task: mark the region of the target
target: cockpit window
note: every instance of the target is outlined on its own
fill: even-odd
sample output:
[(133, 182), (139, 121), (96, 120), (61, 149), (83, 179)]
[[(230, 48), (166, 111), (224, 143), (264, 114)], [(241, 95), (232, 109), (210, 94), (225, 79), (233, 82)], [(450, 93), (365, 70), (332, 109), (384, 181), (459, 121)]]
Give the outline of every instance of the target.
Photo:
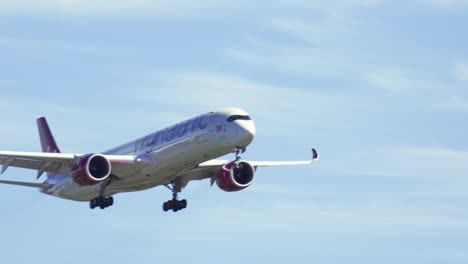
[(236, 120), (251, 120), (250, 116), (246, 115), (234, 115), (230, 116), (227, 120), (228, 122), (232, 122)]

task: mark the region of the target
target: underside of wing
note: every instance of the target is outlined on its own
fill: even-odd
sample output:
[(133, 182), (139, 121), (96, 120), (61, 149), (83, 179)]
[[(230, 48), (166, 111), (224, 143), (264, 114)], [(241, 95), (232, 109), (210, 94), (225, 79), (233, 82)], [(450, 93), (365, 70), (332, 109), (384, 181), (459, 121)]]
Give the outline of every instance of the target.
[[(184, 173), (185, 174), (180, 176), (183, 180), (184, 186), (191, 180), (199, 180), (211, 178), (212, 185), (216, 179), (218, 175), (224, 168), (228, 167), (236, 161), (228, 160), (211, 160), (206, 162), (199, 164), (197, 168), (188, 172)], [(303, 165), (307, 165), (311, 164), (315, 162), (319, 159), (319, 155), (316, 149), (312, 149), (312, 160), (296, 161), (239, 161), (247, 164), (254, 168), (272, 166), (284, 166)]]
[(46, 189), (52, 187), (51, 185), (39, 183), (24, 182), (12, 181), (0, 180), (0, 184), (4, 184), (15, 185), (20, 186), (37, 188), (42, 189)]
[[(312, 159), (310, 160), (298, 161), (248, 161), (252, 166), (256, 167), (277, 166), (284, 166), (303, 165), (307, 165), (311, 164), (315, 162), (319, 159), (319, 155), (317, 150), (313, 148), (312, 151)], [(219, 167), (220, 168), (230, 162), (229, 160), (211, 160), (206, 162), (199, 164), (199, 168)]]
[[(1, 173), (3, 173), (10, 167), (14, 167), (38, 170), (38, 179), (44, 172), (55, 174), (70, 175), (73, 166), (83, 157), (88, 156), (81, 154), (51, 153), (32, 152), (0, 152), (0, 163), (2, 166)], [(112, 165), (113, 168), (117, 173), (122, 174), (126, 173), (138, 160), (135, 156), (123, 155), (103, 155)]]
[(312, 149), (312, 158), (311, 160), (297, 161), (250, 161), (251, 164), (255, 167), (279, 166), (285, 166), (304, 165), (309, 165), (315, 162), (319, 159), (319, 155), (317, 150), (313, 148)]
[(77, 156), (73, 154), (51, 153), (22, 152), (21, 152), (0, 152), (0, 164), (2, 164), (1, 174), (3, 173), (10, 167), (14, 167), (38, 170), (39, 175), (45, 172), (51, 173), (62, 174), (69, 174), (71, 168), (69, 165), (73, 163), (73, 162)]

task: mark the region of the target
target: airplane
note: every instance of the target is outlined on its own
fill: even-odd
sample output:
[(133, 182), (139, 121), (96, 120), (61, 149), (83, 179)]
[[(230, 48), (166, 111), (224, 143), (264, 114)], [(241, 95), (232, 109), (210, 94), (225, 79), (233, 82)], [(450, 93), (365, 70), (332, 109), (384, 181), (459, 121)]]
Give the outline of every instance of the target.
[[(190, 181), (210, 179), (212, 187), (215, 182), (218, 187), (227, 192), (235, 192), (245, 189), (252, 184), (258, 167), (273, 166), (302, 165), (310, 164), (318, 160), (319, 156), (316, 150), (312, 148), (312, 159), (304, 161), (247, 161), (242, 159), (241, 155), (254, 138), (256, 131), (255, 124), (247, 112), (238, 108), (226, 108), (200, 115), (101, 153), (76, 154), (70, 153), (61, 153), (47, 122), (43, 116), (37, 120), (42, 152), (16, 152), (0, 151), (1, 175), (10, 167), (16, 167), (37, 170), (37, 181), (42, 175), (47, 174), (47, 179), (42, 183), (0, 180), (0, 183), (38, 188), (44, 194), (70, 200), (88, 202), (91, 209), (99, 208), (104, 209), (114, 204), (114, 194), (144, 190), (163, 185), (172, 191), (172, 199), (163, 203), (163, 210), (176, 212), (187, 207), (187, 200), (178, 200), (178, 195)], [(230, 153), (235, 153), (235, 160), (223, 160), (215, 159)]]

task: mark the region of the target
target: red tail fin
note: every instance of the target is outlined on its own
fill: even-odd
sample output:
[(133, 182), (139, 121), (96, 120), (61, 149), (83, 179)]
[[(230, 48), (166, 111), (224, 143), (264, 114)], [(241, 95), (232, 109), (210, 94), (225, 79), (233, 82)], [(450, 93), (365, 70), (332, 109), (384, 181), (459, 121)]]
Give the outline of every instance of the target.
[(59, 153), (61, 152), (57, 145), (55, 140), (51, 132), (46, 119), (42, 117), (38, 119), (37, 118), (37, 122), (39, 133), (42, 149), (43, 152), (52, 153)]

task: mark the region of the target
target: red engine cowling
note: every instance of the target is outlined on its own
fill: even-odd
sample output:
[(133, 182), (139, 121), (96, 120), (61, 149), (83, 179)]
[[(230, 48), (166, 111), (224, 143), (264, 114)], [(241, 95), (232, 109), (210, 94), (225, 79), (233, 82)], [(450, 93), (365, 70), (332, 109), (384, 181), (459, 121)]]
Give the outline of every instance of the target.
[(252, 184), (255, 174), (255, 170), (253, 166), (249, 163), (245, 161), (239, 161), (236, 166), (236, 161), (232, 161), (226, 165), (219, 171), (218, 176), (216, 182), (219, 187), (223, 190), (227, 192), (233, 192), (242, 190), (248, 187)]
[(111, 172), (111, 163), (107, 158), (102, 155), (98, 154), (88, 154), (81, 157), (77, 163), (73, 166), (72, 170), (71, 175), (74, 181), (82, 186), (87, 186), (96, 184), (103, 181), (109, 177)]

